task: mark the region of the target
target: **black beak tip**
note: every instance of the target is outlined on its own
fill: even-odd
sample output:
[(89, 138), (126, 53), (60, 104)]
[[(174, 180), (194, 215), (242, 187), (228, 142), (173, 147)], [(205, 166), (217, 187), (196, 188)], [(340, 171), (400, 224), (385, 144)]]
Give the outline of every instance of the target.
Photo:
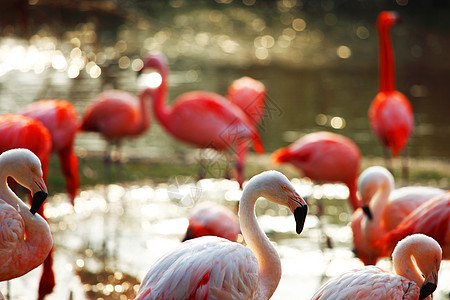
[(297, 234), (301, 234), (301, 233), (303, 229), (307, 214), (308, 207), (307, 206), (307, 205), (302, 205), (304, 206), (297, 207), (294, 211), (294, 215), (296, 223), (296, 230)]
[(372, 220), (373, 217), (370, 209), (368, 206), (363, 206), (362, 209), (365, 214), (369, 219), (370, 220)]
[(30, 210), (31, 213), (34, 214), (38, 211), (41, 206), (46, 199), (48, 194), (42, 191), (37, 191), (33, 196), (32, 202)]
[(423, 299), (427, 297), (433, 293), (436, 290), (437, 286), (436, 284), (429, 282), (422, 286), (422, 287), (420, 290), (420, 292), (419, 299)]

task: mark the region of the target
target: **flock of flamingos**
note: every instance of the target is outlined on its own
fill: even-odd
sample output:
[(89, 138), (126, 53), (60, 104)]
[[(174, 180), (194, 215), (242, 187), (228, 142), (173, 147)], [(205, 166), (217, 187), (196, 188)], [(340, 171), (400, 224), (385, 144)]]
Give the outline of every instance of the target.
[[(52, 268), (53, 238), (42, 211), (47, 194), (46, 181), (50, 152), (58, 153), (66, 182), (67, 192), (73, 204), (80, 185), (77, 158), (73, 152), (74, 137), (78, 131), (98, 131), (108, 142), (117, 143), (122, 139), (143, 134), (150, 126), (150, 102), (155, 117), (168, 133), (179, 140), (199, 148), (212, 148), (218, 151), (234, 150), (237, 181), (243, 189), (238, 216), (213, 205), (202, 206), (192, 211), (185, 241), (157, 261), (143, 279), (136, 299), (269, 299), (277, 288), (282, 273), (279, 255), (267, 236), (259, 226), (254, 211), (255, 202), (261, 197), (290, 209), (296, 219), (296, 233), (301, 234), (307, 213), (307, 203), (296, 191), (288, 179), (278, 171), (265, 171), (251, 178), (245, 185), (245, 159), (251, 145), (257, 154), (265, 152), (256, 127), (263, 116), (266, 90), (262, 83), (248, 77), (237, 80), (230, 86), (226, 98), (211, 92), (195, 91), (182, 94), (170, 106), (166, 104), (168, 65), (163, 54), (152, 54), (144, 59), (143, 69), (157, 70), (163, 80), (158, 87), (145, 89), (138, 97), (116, 89), (101, 93), (84, 112), (81, 122), (73, 105), (69, 101), (49, 99), (34, 102), (20, 114), (7, 114), (0, 116), (0, 254), (0, 282), (24, 275), (43, 263), (44, 267), (39, 288), (39, 300), (50, 294), (55, 284)], [(292, 163), (306, 176), (319, 182), (342, 182), (348, 186), (350, 207), (354, 210), (351, 224), (356, 254), (366, 266), (330, 279), (314, 294), (313, 299), (430, 299), (437, 286), (441, 259), (450, 259), (450, 192), (430, 187), (405, 187), (394, 190), (394, 178), (386, 168), (379, 166), (370, 167), (359, 174), (361, 155), (357, 146), (348, 138), (331, 132), (316, 132), (305, 136), (289, 146), (272, 153), (273, 163)], [(377, 22), (379, 37), (380, 72), (379, 91), (369, 109), (369, 121), (374, 132), (388, 152), (396, 157), (406, 145), (413, 128), (413, 112), (408, 99), (395, 89), (393, 53), (389, 32), (398, 19), (396, 12), (380, 12)], [(31, 208), (13, 193), (14, 182), (8, 181), (8, 176), (32, 192)], [(374, 266), (379, 258), (391, 256), (393, 260), (394, 273), (386, 272)], [(242, 232), (246, 246), (236, 242), (237, 235)]]

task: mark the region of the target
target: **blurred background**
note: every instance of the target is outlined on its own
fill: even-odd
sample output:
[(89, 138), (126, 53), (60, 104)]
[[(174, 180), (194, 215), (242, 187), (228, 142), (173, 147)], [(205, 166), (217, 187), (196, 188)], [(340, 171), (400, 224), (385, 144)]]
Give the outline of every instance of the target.
[[(391, 33), (394, 48), (397, 89), (409, 97), (414, 111), (415, 131), (408, 145), (412, 184), (424, 184), (448, 189), (450, 172), (449, 82), (450, 78), (450, 2), (443, 0), (425, 1), (303, 0), (190, 0), (148, 1), (5, 0), (0, 3), (0, 113), (16, 112), (35, 100), (47, 98), (67, 99), (74, 104), (80, 115), (95, 96), (105, 89), (115, 88), (137, 94), (142, 87), (137, 76), (145, 54), (161, 50), (168, 58), (170, 70), (168, 100), (190, 90), (206, 90), (224, 95), (231, 82), (243, 76), (250, 76), (263, 82), (267, 89), (267, 113), (259, 128), (268, 155), (249, 157), (248, 176), (270, 167), (270, 153), (307, 133), (322, 130), (337, 132), (351, 138), (359, 147), (364, 157), (363, 166), (383, 164), (381, 147), (369, 127), (367, 110), (378, 89), (378, 43), (375, 25), (378, 13), (383, 10), (396, 10), (402, 18), (402, 23), (393, 27)], [(176, 141), (163, 131), (154, 117), (151, 128), (139, 138), (125, 142), (123, 148), (128, 167), (111, 182), (106, 182), (99, 168), (105, 143), (97, 134), (81, 133), (76, 138), (76, 152), (79, 157), (83, 188), (74, 209), (68, 206), (58, 168), (49, 178), (49, 190), (56, 193), (48, 201), (47, 213), (55, 236), (57, 279), (56, 291), (46, 299), (132, 299), (138, 282), (157, 258), (178, 243), (187, 223), (186, 215), (195, 202), (212, 199), (232, 207), (241, 194), (234, 182), (218, 179), (220, 174), (208, 174), (213, 178), (197, 183), (192, 180), (197, 170), (195, 149)], [(351, 231), (347, 225), (351, 215), (345, 202), (346, 190), (340, 185), (315, 185), (302, 179), (293, 168), (284, 167), (289, 178), (296, 177), (296, 186), (313, 199), (325, 199), (329, 235), (336, 239), (333, 249), (326, 248), (317, 218), (312, 215), (306, 225), (310, 230), (299, 238), (293, 235), (293, 223), (283, 223), (287, 213), (264, 203), (259, 212), (273, 217), (260, 220), (278, 246), (285, 272), (274, 299), (293, 299), (298, 292), (297, 284), (305, 284), (305, 295), (297, 299), (309, 299), (322, 280), (359, 264), (351, 252)], [(35, 298), (39, 269), (11, 283), (11, 299), (30, 299)], [(435, 299), (448, 299), (450, 290), (448, 264), (437, 292)], [(1, 282), (0, 289), (3, 293), (7, 287)]]

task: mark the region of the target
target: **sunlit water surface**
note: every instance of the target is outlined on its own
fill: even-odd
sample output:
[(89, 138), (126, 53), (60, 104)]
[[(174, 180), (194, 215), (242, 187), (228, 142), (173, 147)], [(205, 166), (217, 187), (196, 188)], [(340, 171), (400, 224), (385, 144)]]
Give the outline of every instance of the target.
[[(187, 217), (190, 209), (197, 203), (205, 200), (218, 202), (234, 210), (241, 193), (236, 182), (228, 180), (206, 179), (196, 183), (188, 178), (177, 177), (166, 184), (155, 184), (151, 181), (127, 186), (117, 185), (100, 186), (83, 191), (77, 199), (74, 208), (69, 204), (65, 195), (56, 195), (47, 201), (46, 211), (55, 239), (54, 267), (56, 274), (56, 286), (53, 294), (48, 296), (46, 300), (87, 299), (85, 292), (96, 291), (105, 299), (124, 299), (110, 296), (112, 292), (127, 289), (138, 289), (138, 284), (155, 261), (165, 253), (179, 244), (188, 224)], [(350, 217), (346, 200), (348, 193), (345, 187), (338, 184), (314, 185), (308, 180), (293, 179), (292, 182), (300, 194), (308, 198), (310, 208), (303, 233), (299, 237), (295, 233), (295, 222), (289, 210), (261, 199), (257, 202), (256, 211), (260, 225), (274, 243), (281, 258), (283, 274), (280, 284), (272, 299), (309, 299), (322, 282), (328, 278), (362, 265), (352, 252), (352, 233), (348, 224)], [(22, 277), (10, 281), (10, 300), (35, 299), (41, 269), (39, 268)], [(127, 274), (137, 278), (137, 282), (118, 285), (103, 283), (82, 283), (80, 277), (75, 274), (81, 270), (98, 273), (108, 269), (115, 277)], [(448, 299), (450, 291), (450, 263), (444, 260), (439, 275), (439, 283), (434, 299)], [(379, 262), (379, 266), (387, 270), (392, 268), (389, 260), (385, 259)], [(319, 219), (316, 214), (319, 203), (324, 206), (324, 215)], [(1, 283), (0, 290), (6, 294), (6, 283)], [(326, 242), (326, 235), (330, 238), (331, 249)]]

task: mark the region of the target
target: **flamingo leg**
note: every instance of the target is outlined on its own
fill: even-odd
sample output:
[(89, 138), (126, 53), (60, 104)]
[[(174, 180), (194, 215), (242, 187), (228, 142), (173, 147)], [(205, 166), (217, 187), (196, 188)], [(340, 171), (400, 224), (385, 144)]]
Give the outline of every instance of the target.
[(409, 163), (407, 153), (407, 147), (405, 147), (402, 154), (402, 174), (403, 180), (407, 183), (409, 179)]
[(393, 174), (393, 170), (392, 159), (391, 154), (388, 148), (389, 147), (383, 147), (383, 149), (385, 161), (386, 168)]

